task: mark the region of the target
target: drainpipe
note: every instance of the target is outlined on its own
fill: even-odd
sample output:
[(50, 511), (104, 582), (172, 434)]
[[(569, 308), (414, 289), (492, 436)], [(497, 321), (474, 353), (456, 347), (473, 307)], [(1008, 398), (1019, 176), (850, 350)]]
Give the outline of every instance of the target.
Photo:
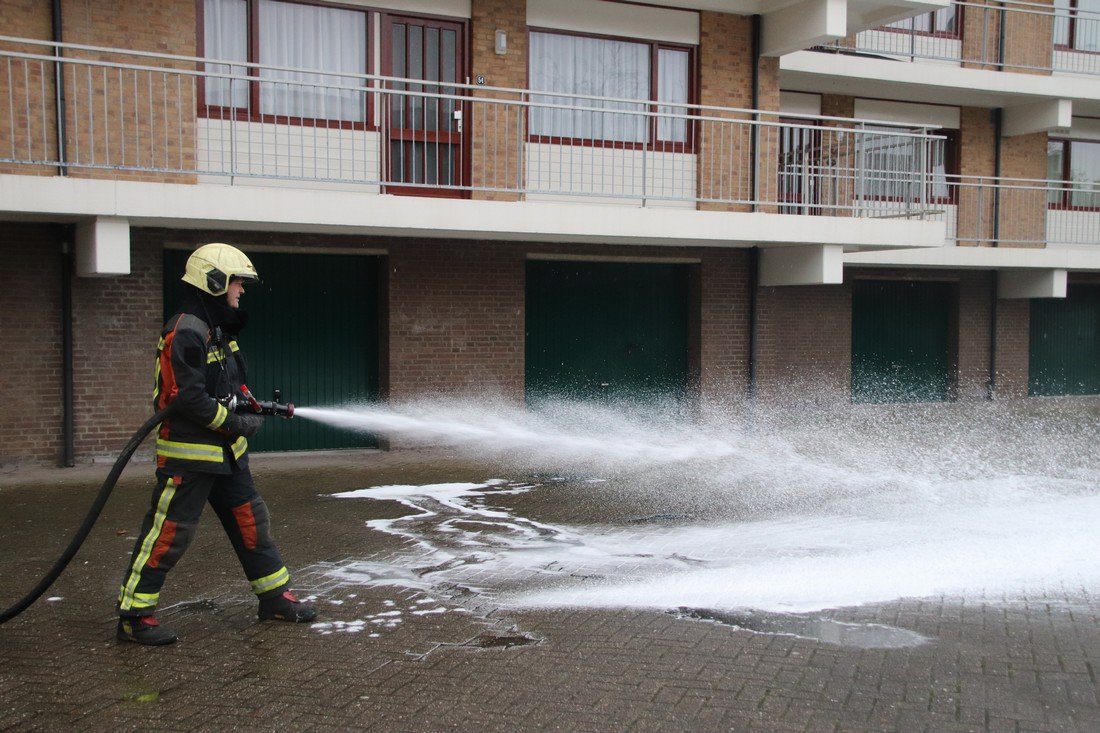
[[(755, 401), (757, 390), (758, 336), (757, 301), (759, 256), (759, 246), (750, 248), (748, 272), (748, 333), (749, 337), (748, 350), (748, 398)], [(758, 123), (761, 117), (757, 111), (760, 97), (760, 76), (759, 72), (762, 23), (762, 17), (758, 14), (752, 16), (751, 38), (752, 36), (751, 107), (754, 111), (754, 118)], [(751, 187), (754, 202), (758, 199), (758, 145), (759, 125), (754, 125), (753, 135), (750, 137)], [(752, 211), (757, 211), (757, 204), (753, 202)]]
[[(995, 400), (997, 387), (996, 378), (997, 363), (996, 358), (998, 342), (997, 335), (998, 295), (998, 272), (993, 269), (990, 286), (990, 320), (988, 377), (986, 395), (988, 400)], [(993, 111), (993, 119), (995, 139), (994, 174), (995, 180), (998, 184), (1002, 173), (1002, 144), (1003, 108), (998, 108)], [(993, 201), (992, 244), (995, 248), (999, 244), (1001, 188), (995, 183)]]
[[(54, 46), (54, 54), (57, 59), (54, 66), (55, 88), (56, 128), (56, 139), (58, 159), (58, 175), (63, 176), (67, 175), (65, 164), (66, 158), (66, 142), (65, 131), (66, 105), (62, 61), (63, 52), (61, 48)], [(62, 43), (62, 19), (61, 0), (52, 0), (52, 40), (56, 43)]]
[(752, 58), (751, 81), (751, 97), (750, 108), (754, 110), (753, 118), (756, 123), (753, 127), (753, 133), (750, 137), (750, 189), (752, 193), (753, 203), (751, 209), (754, 213), (757, 209), (758, 192), (758, 153), (760, 128), (759, 124), (761, 117), (758, 111), (760, 92), (760, 77), (759, 73), (762, 24), (762, 17), (758, 14), (752, 16), (751, 39), (751, 54)]
[(62, 420), (63, 444), (62, 465), (66, 467), (75, 466), (74, 381), (73, 337), (73, 275), (75, 264), (73, 229), (72, 225), (60, 225), (61, 254), (62, 316), (62, 393), (63, 416)]
[(1005, 6), (1005, 2), (1001, 1), (1000, 6), (1001, 11), (999, 16), (998, 55), (998, 65), (1003, 72), (1005, 68), (1006, 28), (1006, 13), (1008, 12)]
[(749, 252), (748, 283), (748, 305), (747, 309), (749, 322), (748, 327), (749, 342), (748, 347), (748, 396), (750, 400), (755, 400), (757, 392), (758, 334), (757, 301), (759, 256), (759, 246), (753, 246)]

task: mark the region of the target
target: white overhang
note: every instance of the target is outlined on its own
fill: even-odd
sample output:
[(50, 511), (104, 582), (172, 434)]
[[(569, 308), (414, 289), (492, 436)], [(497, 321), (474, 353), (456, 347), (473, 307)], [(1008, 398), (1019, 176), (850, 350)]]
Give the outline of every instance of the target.
[(994, 70), (962, 68), (957, 65), (901, 61), (851, 54), (799, 51), (780, 57), (780, 85), (784, 90), (847, 95), (859, 97), (924, 103), (993, 108), (1015, 108), (1061, 100), (1072, 102), (1072, 114), (1083, 116), (1100, 116), (1100, 77), (1060, 76), (999, 72)]
[(1075, 248), (1067, 247), (1051, 247), (1042, 249), (998, 247), (946, 247), (932, 249), (848, 253), (844, 255), (845, 266), (858, 266), (1003, 270), (1026, 271), (1050, 271), (1059, 270), (1085, 272), (1100, 272), (1100, 246)]
[(1054, 270), (1003, 270), (998, 272), (997, 295), (1002, 299), (1051, 298), (1066, 298), (1068, 283), (1068, 272), (1062, 268)]
[(842, 247), (835, 245), (804, 245), (806, 246), (780, 247), (765, 249), (760, 254), (758, 279), (760, 286), (780, 286), (842, 284), (843, 280), (844, 253)]
[(761, 53), (766, 56), (777, 56), (837, 40), (862, 30), (876, 27), (921, 13), (949, 6), (949, 0), (924, 0), (917, 2), (902, 0), (800, 0), (792, 3), (773, 3), (763, 10)]
[(0, 219), (16, 220), (78, 221), (93, 217), (120, 217), (131, 225), (190, 229), (209, 228), (261, 231), (307, 232), (377, 236), (426, 236), (461, 239), (729, 247), (797, 245), (839, 245), (846, 251), (898, 247), (942, 247), (946, 231), (943, 222), (708, 211), (552, 202), (498, 202), (398, 196), (342, 191), (253, 186), (165, 184), (72, 178), (0, 175)]
[(130, 273), (130, 224), (124, 217), (96, 216), (79, 222), (76, 227), (75, 235), (76, 245), (76, 271), (79, 276), (104, 276), (125, 275)]

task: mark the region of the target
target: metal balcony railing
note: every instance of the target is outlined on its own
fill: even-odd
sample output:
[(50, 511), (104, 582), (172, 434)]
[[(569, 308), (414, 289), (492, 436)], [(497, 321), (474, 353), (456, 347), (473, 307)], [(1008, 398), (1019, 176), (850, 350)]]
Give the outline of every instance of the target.
[(855, 36), (820, 47), (820, 50), (873, 54), (899, 60), (940, 62), (970, 65), (975, 67), (1026, 72), (1057, 72), (1100, 75), (1100, 11), (1071, 8), (1069, 2), (1057, 2), (1053, 5), (1008, 0), (994, 4), (975, 1), (955, 1), (951, 7), (859, 33)]
[(1042, 180), (951, 176), (943, 179), (943, 197), (938, 199), (939, 211), (929, 217), (947, 223), (947, 239), (962, 246), (1012, 246), (1033, 247), (1051, 245), (1100, 246), (1100, 184)]
[(770, 112), (478, 86), (432, 80), (335, 73), (0, 37), (0, 172), (50, 175), (62, 168), (72, 176), (193, 183), (267, 179), (369, 191), (534, 200), (563, 198), (655, 205), (871, 217), (921, 217), (936, 207), (928, 201), (930, 162), (942, 158), (943, 138), (927, 128), (882, 128), (858, 121), (821, 117), (782, 118)]

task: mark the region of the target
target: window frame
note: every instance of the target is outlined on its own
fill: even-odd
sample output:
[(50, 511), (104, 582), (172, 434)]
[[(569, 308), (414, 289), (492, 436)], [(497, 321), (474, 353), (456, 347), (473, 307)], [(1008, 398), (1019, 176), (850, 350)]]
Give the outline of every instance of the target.
[[(1100, 212), (1100, 203), (1096, 206), (1079, 206), (1072, 203), (1072, 191), (1071, 187), (1074, 182), (1070, 175), (1072, 168), (1071, 142), (1100, 145), (1100, 141), (1077, 138), (1048, 138), (1048, 151), (1050, 143), (1058, 143), (1062, 145), (1062, 165), (1061, 178), (1057, 181), (1064, 186), (1057, 202), (1047, 201), (1047, 209), (1052, 210), (1076, 212)], [(1100, 188), (1095, 193), (1100, 196)]]
[[(698, 83), (698, 46), (650, 39), (566, 30), (536, 26), (527, 26), (528, 52), (526, 61), (527, 89), (529, 96), (569, 97), (568, 93), (536, 90), (531, 88), (532, 64), (530, 49), (531, 34), (540, 33), (634, 43), (649, 46), (650, 69), (649, 88), (649, 100), (638, 100), (648, 111), (655, 112), (661, 107), (682, 107), (690, 108), (698, 105), (699, 94)], [(657, 133), (659, 118), (655, 115), (648, 118), (646, 126), (646, 141), (640, 142), (586, 138), (575, 138), (558, 135), (539, 135), (531, 132), (531, 109), (529, 106), (525, 116), (526, 142), (535, 144), (562, 145), (630, 150), (645, 150), (664, 153), (694, 153), (697, 133), (697, 122), (689, 120), (686, 126), (684, 141), (658, 140)], [(661, 50), (685, 51), (688, 55), (688, 101), (682, 104), (658, 102), (657, 98), (659, 86), (659, 54)]]
[[(1065, 16), (1069, 25), (1067, 34), (1069, 40), (1069, 44), (1061, 44), (1056, 42), (1052, 39), (1054, 50), (1064, 52), (1085, 54), (1100, 55), (1100, 49), (1093, 50), (1076, 48), (1077, 29), (1079, 13), (1078, 0), (1068, 0), (1070, 6), (1065, 9), (1066, 15), (1060, 16), (1058, 7), (1052, 5), (1054, 12), (1054, 23), (1056, 24), (1059, 18)], [(1096, 20), (1100, 21), (1100, 15), (1098, 15)]]
[[(932, 30), (928, 31), (918, 30), (914, 28), (903, 28), (890, 25), (881, 26), (876, 30), (904, 34), (910, 34), (923, 37), (956, 40), (962, 40), (963, 31), (964, 7), (952, 1), (950, 7), (955, 11), (955, 31), (936, 31), (934, 19), (930, 26)], [(912, 22), (921, 17), (934, 16), (939, 10), (912, 16), (907, 19)]]
[[(257, 66), (246, 67), (248, 82), (248, 107), (242, 107), (206, 104), (206, 77), (200, 74), (196, 91), (198, 117), (222, 121), (257, 122), (302, 127), (365, 131), (374, 131), (380, 128), (375, 119), (376, 95), (364, 90), (365, 101), (364, 118), (361, 122), (346, 120), (261, 113), (260, 90), (262, 82)], [(363, 50), (366, 74), (372, 74), (373, 59), (372, 46), (375, 28), (374, 9), (362, 6), (322, 2), (315, 0), (272, 0), (291, 4), (359, 12), (364, 15), (366, 44)], [(246, 63), (259, 64), (259, 3), (255, 0), (246, 0), (246, 45), (248, 56)], [(196, 0), (196, 11), (198, 57), (206, 59), (205, 30), (205, 0)], [(368, 85), (362, 88), (369, 90), (374, 87)]]

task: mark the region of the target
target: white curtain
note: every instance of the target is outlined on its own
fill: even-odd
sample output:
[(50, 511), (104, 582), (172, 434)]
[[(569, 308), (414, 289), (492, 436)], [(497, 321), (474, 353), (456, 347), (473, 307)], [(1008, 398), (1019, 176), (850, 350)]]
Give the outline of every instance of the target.
[(580, 99), (568, 95), (578, 94), (625, 99), (649, 100), (650, 96), (650, 44), (547, 33), (533, 32), (530, 37), (530, 84), (532, 91), (565, 93), (558, 95), (532, 95), (533, 103), (568, 105), (579, 109), (550, 109), (533, 107), (530, 115), (531, 135), (625, 142), (645, 142), (647, 117), (640, 115), (590, 111), (594, 108), (613, 110), (645, 110), (645, 103), (620, 102)]
[[(213, 59), (246, 62), (248, 58), (247, 37), (247, 0), (204, 0), (204, 57)], [(206, 70), (211, 73), (232, 74), (243, 79), (206, 78), (205, 89), (206, 105), (243, 108), (248, 107), (248, 82), (242, 78), (247, 75), (246, 67), (207, 63)]]
[(666, 103), (688, 103), (689, 63), (689, 55), (687, 51), (671, 49), (660, 49), (658, 53), (658, 101), (664, 103), (657, 108), (660, 115), (675, 115), (668, 117), (662, 116), (658, 118), (657, 129), (657, 139), (661, 141), (682, 143), (686, 141), (687, 120), (680, 116), (688, 113), (687, 108), (670, 105)]
[[(344, 73), (364, 74), (366, 70), (366, 20), (363, 12), (282, 2), (275, 0), (259, 0), (259, 62), (266, 65)], [(364, 80), (330, 74), (261, 69), (260, 109), (262, 114), (359, 122), (365, 119), (365, 92), (341, 87), (365, 87)]]

